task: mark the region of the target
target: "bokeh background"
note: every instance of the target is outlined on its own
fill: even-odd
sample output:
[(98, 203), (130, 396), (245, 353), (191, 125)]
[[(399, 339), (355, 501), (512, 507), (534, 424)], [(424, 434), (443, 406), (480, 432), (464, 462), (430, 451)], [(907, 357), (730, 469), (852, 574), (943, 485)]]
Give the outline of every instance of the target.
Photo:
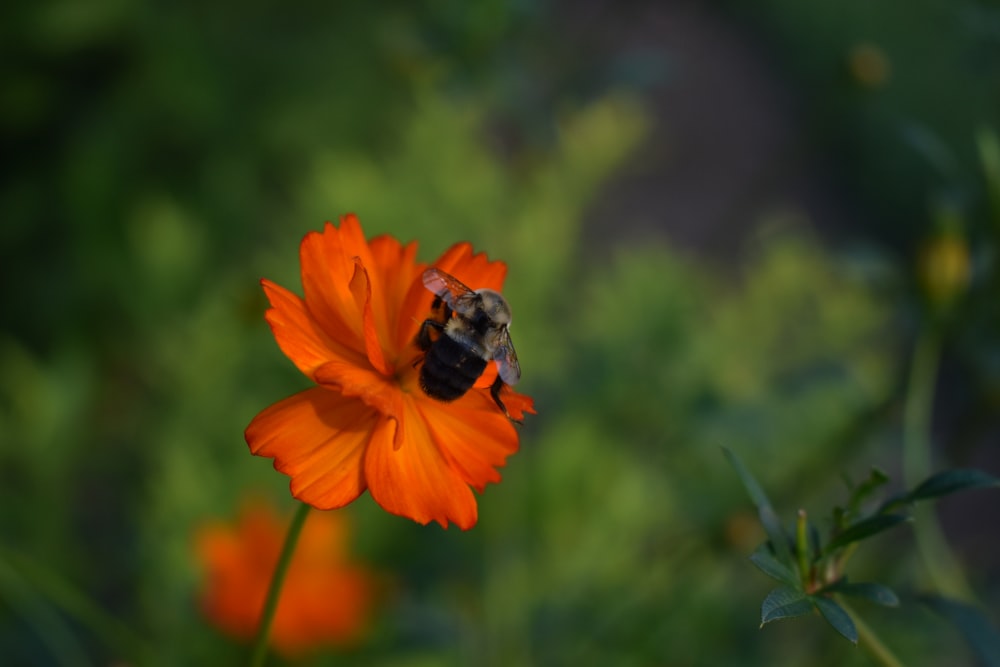
[[(290, 515), (287, 479), (248, 453), (241, 431), (261, 408), (309, 385), (276, 347), (263, 318), (262, 275), (298, 290), (297, 247), (304, 233), (353, 210), (369, 232), (419, 240), (424, 261), (461, 239), (505, 261), (525, 390), (540, 412), (522, 428), (522, 449), (481, 497), (479, 525), (467, 533), (385, 515), (367, 496), (350, 506), (356, 556), (390, 580), (366, 640), (345, 652), (320, 651), (302, 664), (439, 665), (866, 665), (869, 656), (835, 635), (817, 616), (758, 628), (760, 601), (772, 585), (745, 558), (764, 537), (722, 445), (740, 454), (789, 520), (800, 506), (818, 517), (844, 498), (842, 472), (858, 479), (877, 464), (901, 487), (901, 408), (914, 341), (931, 325), (942, 331), (943, 355), (933, 414), (935, 467), (976, 466), (1000, 474), (1000, 306), (996, 252), (1000, 238), (1000, 163), (993, 133), (1000, 127), (1000, 5), (993, 0), (636, 2), (532, 0), (246, 3), (51, 0), (4, 3), (0, 13), (0, 596), (0, 663), (14, 665), (134, 665), (115, 624), (73, 604), (74, 590), (156, 649), (152, 664), (244, 664), (248, 649), (214, 629), (199, 612), (194, 533), (205, 521), (233, 519), (247, 494), (268, 497)], [(913, 600), (928, 585), (907, 526), (858, 550), (851, 577), (888, 582), (904, 599), (901, 609), (858, 608), (909, 665), (970, 664), (960, 633)], [(982, 490), (940, 503), (940, 522), (988, 614), (1000, 611), (1000, 498)], [(942, 246), (950, 259), (929, 272), (918, 259)]]

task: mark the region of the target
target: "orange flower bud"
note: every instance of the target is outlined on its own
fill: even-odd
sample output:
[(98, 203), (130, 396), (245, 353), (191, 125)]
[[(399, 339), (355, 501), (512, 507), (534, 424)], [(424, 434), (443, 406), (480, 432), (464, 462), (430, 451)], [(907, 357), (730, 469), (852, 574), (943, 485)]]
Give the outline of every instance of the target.
[(853, 46), (847, 54), (847, 64), (849, 72), (854, 81), (866, 88), (873, 89), (882, 87), (889, 79), (891, 72), (891, 66), (883, 51), (876, 45), (869, 43), (860, 43)]

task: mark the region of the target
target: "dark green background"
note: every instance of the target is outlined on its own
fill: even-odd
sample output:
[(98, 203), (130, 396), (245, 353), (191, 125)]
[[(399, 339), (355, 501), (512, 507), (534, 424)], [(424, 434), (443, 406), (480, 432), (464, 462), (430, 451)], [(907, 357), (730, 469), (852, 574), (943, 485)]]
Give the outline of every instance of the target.
[[(69, 583), (158, 649), (148, 660), (172, 664), (243, 664), (246, 650), (213, 631), (195, 611), (199, 572), (190, 552), (192, 531), (208, 518), (233, 516), (245, 493), (266, 493), (291, 511), (286, 479), (247, 452), (241, 432), (257, 410), (309, 384), (279, 352), (262, 318), (261, 275), (298, 290), (297, 244), (304, 234), (351, 210), (369, 232), (419, 240), (424, 261), (461, 239), (507, 262), (523, 384), (540, 411), (522, 430), (522, 450), (481, 498), (479, 526), (467, 533), (417, 525), (382, 513), (367, 496), (346, 510), (357, 520), (358, 555), (395, 577), (370, 641), (346, 658), (320, 653), (315, 664), (437, 665), (868, 664), (868, 658), (812, 617), (756, 628), (768, 581), (744, 559), (762, 538), (747, 499), (719, 446), (739, 452), (789, 518), (801, 506), (818, 516), (841, 498), (841, 472), (860, 478), (875, 463), (899, 481), (901, 397), (912, 341), (931, 316), (914, 274), (917, 252), (944, 224), (971, 246), (972, 288), (943, 321), (945, 354), (934, 423), (939, 466), (980, 466), (997, 474), (1000, 395), (996, 254), (1000, 217), (990, 206), (977, 148), (1000, 119), (1000, 7), (994, 2), (568, 2), (210, 2), (7, 2), (0, 11), (0, 545), (0, 652), (6, 664), (110, 664), (133, 659), (115, 638), (54, 600), (46, 581)], [(851, 576), (883, 580), (901, 593), (903, 609), (859, 609), (909, 664), (965, 663), (971, 658), (956, 632), (912, 600), (926, 585), (907, 526), (862, 548)], [(987, 609), (1000, 607), (997, 493), (984, 491), (944, 502), (943, 525)], [(890, 66), (885, 81), (867, 86), (848, 65), (859, 44), (875, 48)]]

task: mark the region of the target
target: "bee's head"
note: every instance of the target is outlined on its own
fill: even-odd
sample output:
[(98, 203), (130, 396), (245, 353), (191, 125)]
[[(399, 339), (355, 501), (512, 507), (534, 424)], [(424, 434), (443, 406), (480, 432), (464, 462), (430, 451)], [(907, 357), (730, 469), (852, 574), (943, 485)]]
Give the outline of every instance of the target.
[(491, 289), (483, 288), (475, 291), (481, 297), (482, 309), (494, 327), (506, 327), (510, 325), (511, 321), (511, 311), (509, 305), (501, 294)]

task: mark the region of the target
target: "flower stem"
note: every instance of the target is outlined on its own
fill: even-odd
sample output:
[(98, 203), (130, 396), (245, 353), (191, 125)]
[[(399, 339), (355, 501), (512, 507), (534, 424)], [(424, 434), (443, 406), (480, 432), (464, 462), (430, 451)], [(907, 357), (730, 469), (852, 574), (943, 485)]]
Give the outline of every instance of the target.
[(260, 667), (264, 665), (271, 628), (279, 600), (286, 573), (291, 562), (301, 531), (310, 509), (309, 504), (301, 503), (291, 521), (280, 556), (275, 568), (263, 609), (251, 659), (251, 667)]
[(850, 607), (843, 600), (839, 595), (836, 600), (848, 613), (856, 626), (858, 633), (859, 643), (864, 646), (878, 663), (887, 667), (904, 667), (904, 665), (881, 640), (873, 629)]
[[(912, 489), (931, 474), (931, 423), (935, 385), (940, 357), (941, 345), (938, 331), (931, 325), (927, 325), (916, 340), (904, 409), (903, 450), (903, 468), (906, 485)], [(931, 581), (940, 594), (960, 599), (970, 599), (971, 593), (959, 563), (947, 545), (932, 507), (918, 505), (914, 510), (914, 529), (918, 551)]]

